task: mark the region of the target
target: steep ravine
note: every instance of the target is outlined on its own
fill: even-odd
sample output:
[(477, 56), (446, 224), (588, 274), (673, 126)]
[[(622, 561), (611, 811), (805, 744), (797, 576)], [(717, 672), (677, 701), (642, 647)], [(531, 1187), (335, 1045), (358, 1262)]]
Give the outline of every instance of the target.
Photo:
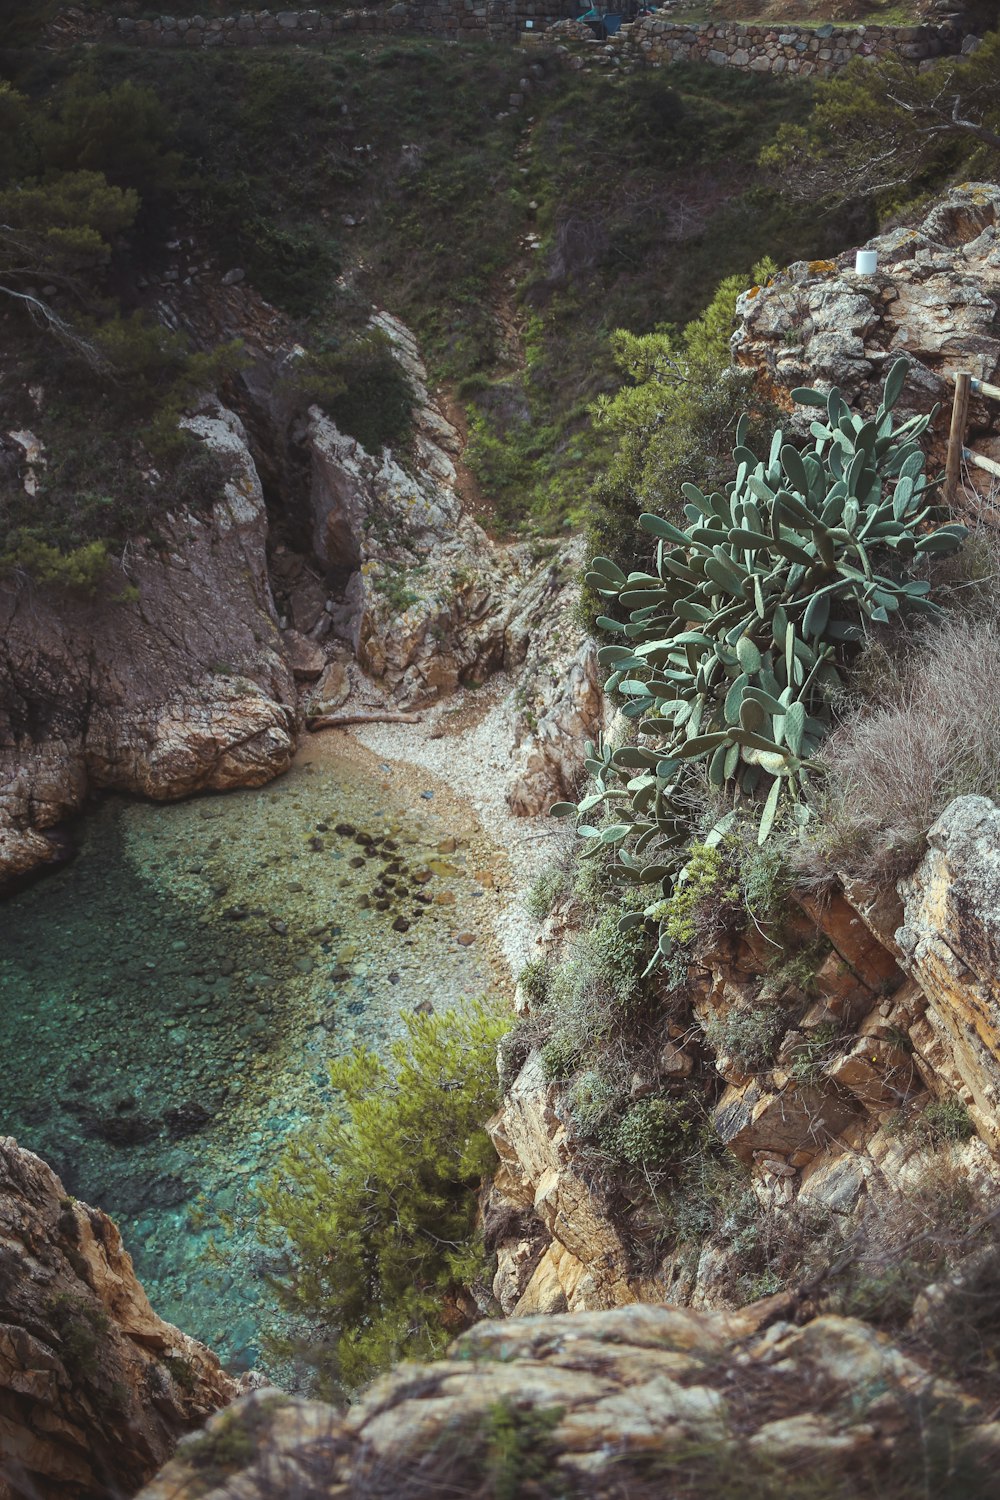
[[(732, 1492), (732, 1479), (796, 1485), (821, 1472), (835, 1493), (899, 1493), (987, 1497), (1000, 1443), (991, 1402), (975, 1384), (940, 1372), (933, 1336), (956, 1286), (927, 1287), (901, 1347), (860, 1319), (815, 1313), (825, 1271), (734, 1312), (733, 1238), (704, 1236), (698, 1255), (667, 1253), (639, 1265), (625, 1224), (588, 1166), (565, 1087), (546, 1080), (537, 1052), (529, 1054), (490, 1127), (502, 1162), (484, 1206), (499, 1233), (495, 1293), (509, 1321), (479, 1325), (441, 1363), (393, 1371), (347, 1413), (265, 1393), (214, 1419), (151, 1485), (147, 1496), (425, 1496), (442, 1493), (687, 1496)], [(537, 812), (576, 768), (562, 753), (600, 711), (588, 647), (570, 625), (572, 553), (537, 567), (523, 549), (491, 549), (456, 511), (446, 433), (438, 429), (425, 485), (384, 456), (366, 455), (316, 411), (310, 416), (316, 556), (327, 567), (349, 537), (350, 577), (322, 599), (290, 560), (284, 649), (330, 712), (418, 711), (422, 723), (365, 725), (338, 762), (335, 731), (305, 743), (295, 770), (274, 788), (155, 810), (107, 804), (91, 835), (113, 826), (130, 862), (131, 891), (165, 903), (148, 921), (163, 926), (163, 996), (191, 996), (156, 1055), (198, 1056), (206, 1082), (217, 1063), (200, 1027), (232, 1003), (244, 1032), (221, 1031), (220, 1076), (290, 1075), (307, 1030), (313, 1059), (347, 1041), (352, 1024), (392, 1027), (404, 966), (364, 905), (365, 949), (345, 957), (326, 904), (359, 894), (348, 871), (382, 855), (351, 854), (333, 804), (359, 776), (380, 791), (376, 838), (414, 849), (443, 895), (433, 951), (473, 965), (488, 943), (477, 913), (495, 911), (507, 960), (525, 956), (525, 929), (508, 918), (511, 889), (540, 851), (510, 838), (509, 811)], [(1000, 812), (987, 798), (960, 798), (936, 823), (918, 870), (895, 891), (846, 886), (823, 906), (801, 893), (789, 920), (803, 949), (823, 952), (800, 995), (793, 975), (774, 1000), (796, 1018), (769, 1067), (751, 1069), (705, 1041), (709, 1025), (757, 1002), (766, 965), (760, 932), (735, 930), (695, 955), (682, 1016), (665, 1025), (652, 1078), (635, 1075), (635, 1097), (660, 1086), (703, 1088), (719, 1139), (740, 1163), (777, 1246), (802, 1221), (834, 1228), (837, 1242), (890, 1254), (897, 1216), (928, 1166), (944, 1160), (985, 1224), (997, 1200), (996, 1121), (1000, 1019), (996, 967)], [(946, 335), (952, 304), (976, 308), (973, 349), (985, 378), (997, 378), (997, 188), (973, 185), (954, 194), (914, 236), (934, 239), (869, 289), (844, 267), (796, 266), (744, 303), (736, 353), (768, 371), (776, 394), (807, 377), (831, 380), (839, 360), (861, 407), (900, 336), (892, 306), (906, 299), (913, 387), (928, 397), (970, 352)], [(932, 1101), (958, 1101), (976, 1133), (943, 1153), (927, 1136), (899, 1130), (900, 1112), (917, 1119)], [(98, 972), (92, 992), (61, 997), (54, 1042), (100, 1009)], [(292, 1118), (274, 1111), (252, 1142), (250, 1180)], [(180, 1175), (214, 1165), (196, 1130), (174, 1142)], [(448, 791), (473, 805), (513, 865), (470, 824), (458, 825)], [(563, 903), (546, 934), (552, 955), (574, 936), (572, 904)], [(196, 914), (197, 945), (163, 922), (167, 900)], [(167, 1221), (143, 1227), (158, 1265), (169, 1248)], [(409, 999), (426, 977), (424, 953), (407, 952)], [(54, 995), (75, 942), (72, 934), (42, 985)], [(152, 1112), (158, 1148), (167, 1142), (167, 1107)], [(107, 1036), (89, 1035), (89, 1059), (103, 1066)], [(140, 1123), (148, 1113), (134, 1097), (115, 1116)], [(793, 362), (782, 368), (792, 326), (803, 334)], [(478, 672), (504, 667), (479, 701)], [(202, 1295), (190, 1279), (174, 1291), (185, 1303)], [(412, 597), (378, 587), (388, 571)], [(86, 876), (89, 854), (57, 881)], [(260, 1109), (247, 1093), (224, 1110)], [(520, 736), (512, 786), (505, 759)], [(154, 1008), (135, 1005), (137, 1034)], [(457, 968), (459, 993), (479, 977)], [(21, 899), (43, 904), (48, 882)], [(429, 904), (418, 935), (435, 924)], [(246, 1295), (237, 1279), (221, 1295)]]
[[(417, 441), (404, 469), (388, 451), (372, 457), (316, 410), (296, 436), (315, 514), (313, 552), (268, 544), (268, 517), (246, 427), (234, 413), (210, 401), (188, 425), (236, 466), (226, 492), (207, 515), (166, 517), (158, 543), (131, 549), (120, 597), (88, 602), (13, 582), (4, 652), (4, 871), (9, 879), (41, 869), (51, 853), (71, 859), (5, 901), (0, 938), (0, 1034), (6, 1061), (3, 1130), (59, 1172), (65, 1194), (114, 1214), (157, 1310), (212, 1346), (232, 1371), (266, 1364), (261, 1337), (279, 1321), (260, 1240), (257, 1189), (290, 1137), (330, 1101), (325, 1062), (362, 1044), (383, 1048), (413, 1010), (444, 1009), (509, 987), (532, 936), (516, 895), (544, 860), (553, 830), (531, 833), (519, 813), (540, 811), (574, 772), (555, 748), (563, 726), (582, 742), (598, 708), (592, 663), (573, 613), (577, 559), (572, 549), (538, 563), (525, 548), (496, 546), (461, 512), (450, 458), (430, 437), (458, 441), (429, 399), (417, 351), (402, 327), (389, 321), (422, 405)], [(44, 1493), (59, 1493), (59, 1458), (37, 1436), (66, 1405), (58, 1391), (15, 1415), (18, 1459)], [(311, 734), (302, 727), (308, 713), (394, 714), (417, 707), (421, 722)], [(136, 1452), (120, 1473), (133, 1486), (167, 1451)], [(51, 1321), (44, 1282), (35, 1323)], [(17, 1347), (0, 1383), (16, 1384)], [(20, 1326), (24, 1313), (4, 1303), (4, 1316)]]

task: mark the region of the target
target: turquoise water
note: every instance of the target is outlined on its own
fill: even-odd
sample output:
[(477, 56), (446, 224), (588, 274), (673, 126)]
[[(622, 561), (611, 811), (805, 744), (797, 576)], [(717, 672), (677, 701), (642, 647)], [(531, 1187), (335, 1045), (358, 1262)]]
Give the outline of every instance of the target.
[(329, 1100), (325, 1061), (362, 1043), (380, 1047), (401, 1031), (403, 1014), (432, 1003), (437, 1009), (486, 992), (497, 979), (487, 937), (494, 900), (489, 848), (447, 814), (447, 795), (430, 780), (409, 792), (396, 779), (326, 756), (298, 766), (271, 787), (163, 806), (110, 798), (83, 824), (79, 854), (71, 865), (0, 905), (0, 1041), (4, 1062), (0, 1131), (42, 1156), (58, 1171), (68, 1191), (114, 1216), (156, 1311), (214, 1348), (235, 1371), (263, 1363), (259, 1338), (276, 1314), (265, 1279), (269, 1255), (258, 1242), (255, 1186), (272, 1168), (284, 1142)]

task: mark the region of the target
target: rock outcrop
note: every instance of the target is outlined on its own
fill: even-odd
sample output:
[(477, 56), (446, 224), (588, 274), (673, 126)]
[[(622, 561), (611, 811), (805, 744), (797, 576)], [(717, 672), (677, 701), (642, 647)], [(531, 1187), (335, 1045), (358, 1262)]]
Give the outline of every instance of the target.
[[(803, 891), (783, 919), (782, 945), (794, 957), (790, 968), (774, 968), (774, 942), (756, 925), (721, 932), (699, 948), (688, 971), (685, 1006), (664, 1021), (658, 1052), (633, 1082), (633, 1096), (694, 1093), (712, 1119), (715, 1136), (748, 1171), (752, 1193), (776, 1227), (807, 1209), (846, 1231), (880, 1235), (898, 1218), (899, 1196), (933, 1169), (940, 1138), (920, 1124), (925, 1110), (943, 1100), (956, 1112), (949, 1170), (970, 1184), (986, 1213), (1000, 1196), (1000, 1136), (997, 1124), (1000, 1040), (1000, 933), (1000, 809), (983, 797), (956, 800), (929, 833), (927, 856), (896, 894), (852, 883), (819, 899)], [(635, 1265), (626, 1223), (609, 1211), (604, 1180), (585, 1169), (586, 1155), (567, 1084), (547, 1083), (534, 1050), (507, 1093), (501, 1112), (490, 1127), (501, 1162), (488, 1208), (493, 1221), (513, 1226), (499, 1241), (495, 1293), (506, 1313), (581, 1310), (658, 1297), (702, 1307), (732, 1304), (742, 1246), (703, 1240), (698, 1256), (670, 1251), (652, 1273)], [(553, 961), (560, 941), (573, 947), (573, 928), (560, 933), (557, 913), (548, 950)]]
[[(792, 389), (801, 385), (838, 386), (854, 410), (874, 411), (888, 365), (905, 355), (910, 367), (899, 411), (904, 415), (942, 403), (944, 408), (932, 435), (945, 439), (953, 387), (948, 377), (962, 370), (990, 383), (996, 379), (1000, 362), (1000, 186), (988, 183), (967, 183), (948, 192), (916, 226), (894, 229), (867, 242), (879, 255), (875, 275), (856, 275), (853, 250), (831, 261), (795, 262), (768, 284), (745, 293), (736, 305), (739, 325), (731, 343), (736, 363), (758, 368), (771, 392), (786, 406)], [(1000, 456), (1000, 407), (974, 397), (970, 409), (971, 444), (988, 456)], [(792, 426), (807, 432), (810, 418), (801, 408), (792, 417)]]
[[(373, 687), (395, 707), (414, 710), (441, 701), (466, 683), (475, 686), (500, 669), (510, 676), (512, 735), (508, 804), (517, 815), (534, 816), (574, 790), (582, 773), (586, 741), (600, 729), (605, 711), (595, 646), (578, 619), (578, 581), (584, 554), (579, 540), (544, 548), (541, 556), (526, 544), (495, 543), (466, 511), (460, 492), (461, 438), (427, 388), (427, 373), (412, 335), (398, 320), (380, 312), (373, 322), (389, 338), (415, 393), (415, 437), (407, 463), (387, 449), (373, 456), (315, 407), (310, 416), (312, 546), (316, 566), (326, 581), (301, 577), (289, 595), (291, 616), (315, 638), (333, 637), (356, 660), (365, 678), (354, 683), (363, 707)], [(329, 685), (321, 681), (312, 693), (311, 713), (330, 703)], [(334, 705), (345, 703), (351, 692), (338, 666)]]
[(522, 581), (521, 559), (513, 549), (494, 546), (480, 526), (465, 513), (456, 489), (460, 437), (430, 397), (417, 347), (405, 326), (381, 313), (375, 325), (390, 336), (416, 396), (412, 461), (405, 466), (388, 448), (373, 455), (339, 429), (318, 407), (311, 410), (308, 436), (312, 465), (313, 552), (318, 565), (339, 583), (339, 599), (332, 610), (333, 633), (351, 647), (361, 667), (403, 707), (421, 707), (453, 691), (464, 680), (482, 680), (504, 662), (504, 633), (513, 597)]
[[(533, 1053), (507, 1093), (502, 1110), (487, 1126), (501, 1162), (491, 1187), (492, 1200), (513, 1208), (517, 1229), (500, 1243), (493, 1291), (507, 1316), (586, 1310), (622, 1305), (637, 1300), (627, 1251), (621, 1237), (573, 1159), (573, 1135), (568, 1113), (561, 1106), (558, 1089), (546, 1082), (538, 1055)], [(536, 1234), (526, 1238), (521, 1227), (525, 1213), (544, 1230), (542, 1250)]]
[(115, 1225), (101, 1212), (67, 1196), (58, 1178), (43, 1162), (8, 1138), (0, 1140), (0, 1500), (106, 1500), (106, 1496), (130, 1494), (167, 1460), (180, 1436), (200, 1425), (208, 1414), (233, 1400), (239, 1389), (208, 1349), (156, 1316), (134, 1272)]
[(766, 1476), (819, 1473), (861, 1495), (885, 1494), (891, 1472), (893, 1494), (930, 1493), (916, 1485), (936, 1469), (935, 1445), (946, 1427), (952, 1456), (961, 1451), (969, 1484), (986, 1477), (1000, 1454), (1000, 1426), (978, 1402), (927, 1370), (858, 1320), (823, 1316), (799, 1328), (781, 1320), (782, 1301), (773, 1298), (736, 1314), (700, 1314), (677, 1308), (638, 1306), (604, 1313), (481, 1324), (458, 1340), (447, 1358), (430, 1365), (406, 1364), (378, 1382), (343, 1416), (323, 1404), (257, 1394), (212, 1419), (204, 1434), (183, 1443), (176, 1457), (141, 1496), (141, 1500), (267, 1500), (276, 1495), (427, 1500), (444, 1494), (654, 1497), (729, 1494), (737, 1471), (748, 1494), (778, 1494)]
[(939, 1091), (950, 1088), (964, 1101), (980, 1135), (995, 1152), (1000, 1152), (1000, 846), (1000, 809), (986, 797), (968, 796), (955, 800), (928, 832), (928, 854), (910, 879), (900, 882), (901, 922), (894, 932), (884, 929), (879, 936), (895, 949), (927, 1001), (919, 1029), (910, 1031), (927, 1073)]
[(241, 423), (232, 413), (213, 405), (185, 424), (232, 468), (221, 495), (207, 512), (162, 517), (157, 541), (140, 541), (130, 548), (127, 565), (95, 599), (13, 578), (0, 580), (0, 882), (31, 870), (60, 852), (49, 831), (81, 808), (90, 792), (110, 789), (161, 799), (264, 783), (289, 765), (295, 742), (295, 692), (281, 647), (265, 559), (266, 520), (261, 487)]

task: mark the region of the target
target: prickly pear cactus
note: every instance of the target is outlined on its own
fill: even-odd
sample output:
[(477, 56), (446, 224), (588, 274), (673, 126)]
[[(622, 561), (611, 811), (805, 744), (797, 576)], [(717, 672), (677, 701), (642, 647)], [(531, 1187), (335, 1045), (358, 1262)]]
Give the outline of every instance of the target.
[[(638, 720), (638, 743), (614, 750), (603, 743), (587, 748), (596, 789), (579, 804), (556, 804), (553, 814), (579, 817), (578, 832), (597, 848), (616, 844), (616, 868), (623, 884), (656, 885), (660, 898), (675, 884), (679, 848), (690, 832), (679, 802), (685, 780), (701, 762), (712, 785), (727, 792), (734, 808), (712, 833), (720, 838), (740, 805), (754, 810), (763, 844), (783, 807), (802, 822), (809, 763), (832, 725), (832, 703), (869, 622), (886, 622), (898, 611), (936, 611), (926, 580), (912, 577), (914, 558), (958, 549), (967, 529), (957, 524), (938, 525), (919, 440), (933, 416), (915, 417), (894, 430), (892, 411), (903, 389), (908, 363), (903, 359), (890, 369), (878, 413), (868, 422), (851, 414), (840, 393), (798, 389), (793, 398), (817, 410), (811, 450), (800, 450), (775, 433), (766, 462), (744, 445), (745, 417), (737, 431), (736, 476), (723, 493), (706, 496), (693, 484), (684, 484), (686, 529), (650, 513), (639, 517), (642, 528), (657, 539), (656, 572), (624, 574), (608, 557), (596, 558), (586, 581), (629, 614), (626, 622), (603, 616), (596, 623), (619, 639), (600, 650), (598, 659), (611, 672), (604, 686), (626, 697), (625, 715)], [(593, 827), (586, 815), (606, 803), (621, 811), (621, 821)], [(626, 927), (648, 919), (649, 908), (624, 919)]]

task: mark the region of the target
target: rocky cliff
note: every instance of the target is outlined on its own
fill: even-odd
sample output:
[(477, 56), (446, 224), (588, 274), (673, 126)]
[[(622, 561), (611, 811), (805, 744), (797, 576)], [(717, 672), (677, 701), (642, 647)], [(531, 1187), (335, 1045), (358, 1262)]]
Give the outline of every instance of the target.
[[(873, 276), (855, 274), (853, 250), (830, 261), (796, 262), (782, 271), (767, 286), (751, 289), (738, 302), (739, 325), (732, 341), (735, 362), (760, 370), (767, 387), (781, 404), (790, 407), (789, 391), (800, 385), (838, 386), (854, 410), (875, 410), (887, 367), (902, 355), (910, 362), (900, 413), (926, 412), (939, 402), (944, 407), (932, 432), (936, 458), (942, 457), (953, 390), (949, 377), (962, 370), (988, 382), (996, 381), (1000, 360), (1000, 187), (990, 183), (967, 183), (948, 192), (914, 225), (898, 227), (867, 242), (878, 254), (878, 269)], [(1000, 457), (1000, 407), (975, 397), (970, 408), (970, 444), (988, 457)], [(800, 408), (790, 419), (807, 430), (809, 419)]]
[[(946, 1176), (971, 1213), (992, 1214), (1000, 1197), (998, 1152), (997, 911), (1000, 813), (986, 798), (961, 798), (931, 828), (926, 856), (897, 890), (873, 890), (844, 879), (820, 899), (802, 890), (783, 917), (784, 969), (776, 964), (775, 943), (755, 921), (725, 927), (696, 953), (679, 1001), (664, 994), (661, 1020), (632, 1079), (632, 1097), (699, 1098), (717, 1138), (745, 1172), (760, 1215), (755, 1227), (735, 1222), (721, 1236), (707, 1228), (654, 1260), (640, 1256), (574, 1104), (572, 1082), (547, 1081), (537, 1047), (521, 1068), (491, 1129), (501, 1162), (487, 1206), (488, 1221), (512, 1226), (499, 1240), (495, 1293), (506, 1314), (585, 1310), (662, 1297), (699, 1306), (728, 1305), (738, 1296), (751, 1235), (770, 1246), (757, 1271), (809, 1278), (823, 1260), (812, 1253), (824, 1234), (829, 1248), (846, 1237), (873, 1257), (895, 1254), (914, 1224), (908, 1210), (933, 1175)], [(948, 193), (915, 227), (896, 229), (870, 243), (881, 255), (876, 277), (856, 277), (852, 258), (794, 266), (742, 298), (733, 346), (738, 361), (758, 368), (772, 394), (786, 406), (797, 384), (838, 385), (859, 410), (875, 409), (887, 363), (904, 351), (911, 359), (905, 399), (913, 411), (944, 403), (935, 438), (939, 448), (947, 429), (951, 373), (964, 369), (992, 381), (1000, 367), (1000, 188), (969, 183)], [(549, 964), (573, 955), (578, 921), (570, 898), (557, 907), (540, 944)], [(970, 420), (977, 449), (996, 454), (998, 407), (974, 401)], [(519, 991), (519, 1009), (545, 1034), (545, 1010)]]
[[(649, 1064), (633, 1078), (633, 1096), (695, 1094), (711, 1117), (714, 1135), (741, 1165), (774, 1244), (774, 1267), (788, 1250), (785, 1274), (807, 1277), (820, 1266), (813, 1253), (819, 1226), (887, 1253), (905, 1227), (900, 1203), (925, 1175), (940, 1168), (940, 1140), (929, 1125), (941, 1100), (968, 1123), (947, 1150), (949, 1172), (968, 1187), (969, 1203), (988, 1215), (1000, 1198), (996, 1105), (1000, 1046), (995, 913), (1000, 905), (1000, 811), (985, 798), (967, 797), (954, 802), (930, 832), (926, 857), (895, 894), (851, 884), (820, 899), (801, 891), (783, 938), (807, 963), (776, 973), (769, 938), (754, 924), (724, 933), (700, 948), (688, 972), (684, 1004), (670, 1007)], [(546, 1081), (540, 1055), (533, 1050), (508, 1091), (501, 1111), (490, 1127), (501, 1162), (488, 1207), (495, 1221), (514, 1225), (499, 1241), (494, 1292), (507, 1314), (587, 1310), (660, 1297), (697, 1306), (732, 1305), (747, 1247), (739, 1235), (705, 1236), (639, 1266), (623, 1218), (611, 1207), (606, 1176), (593, 1170), (569, 1085)], [(806, 1243), (789, 1249), (805, 1215), (814, 1221)]]
[(265, 548), (267, 529), (262, 490), (241, 423), (235, 415), (213, 404), (186, 422), (191, 431), (231, 465), (232, 475), (209, 512), (162, 517), (156, 542), (143, 540), (130, 547), (126, 564), (98, 598), (36, 585), (16, 576), (0, 581), (0, 880), (23, 873), (59, 854), (51, 831), (82, 807), (92, 792), (114, 789), (160, 799), (263, 783), (288, 766), (295, 742), (295, 692), (282, 649), (268, 575)]
[[(369, 453), (316, 406), (304, 425), (291, 418), (276, 393), (296, 358), (279, 318), (248, 289), (236, 285), (212, 298), (202, 289), (178, 289), (160, 310), (165, 321), (208, 343), (244, 330), (253, 356), (242, 396), (257, 433), (253, 442), (239, 417), (213, 401), (183, 423), (232, 469), (209, 511), (159, 517), (156, 540), (134, 540), (98, 598), (13, 577), (0, 581), (0, 884), (61, 856), (66, 846), (59, 827), (95, 793), (109, 789), (162, 799), (261, 784), (288, 768), (303, 718), (420, 709), (503, 669), (511, 679), (510, 807), (519, 814), (537, 813), (571, 790), (582, 768), (583, 743), (601, 719), (595, 652), (574, 614), (581, 549), (570, 543), (541, 559), (527, 545), (495, 542), (467, 512), (460, 491), (461, 438), (428, 389), (426, 371), (410, 331), (384, 312), (372, 324), (388, 336), (414, 392), (414, 435), (406, 453)], [(301, 552), (270, 535), (255, 449), (278, 491), (288, 477), (267, 447), (294, 453), (297, 470), (308, 473), (304, 501), (310, 542)], [(33, 434), (18, 434), (22, 483), (34, 485), (45, 447)]]
[(420, 1500), (455, 1495), (619, 1497), (634, 1500), (742, 1495), (751, 1500), (822, 1493), (855, 1496), (940, 1494), (937, 1484), (960, 1472), (966, 1497), (986, 1496), (1000, 1449), (1000, 1428), (988, 1410), (950, 1381), (935, 1375), (858, 1320), (824, 1316), (798, 1327), (785, 1320), (779, 1298), (733, 1314), (698, 1314), (683, 1309), (645, 1306), (563, 1318), (481, 1324), (457, 1341), (447, 1358), (431, 1365), (407, 1364), (382, 1379), (344, 1416), (322, 1404), (256, 1395), (211, 1420), (204, 1434), (185, 1443), (140, 1500), (264, 1500), (276, 1496)]
[(103, 1500), (110, 1494), (131, 1493), (167, 1459), (180, 1435), (200, 1425), (208, 1414), (231, 1401), (239, 1390), (208, 1349), (157, 1317), (136, 1277), (116, 1227), (104, 1213), (67, 1196), (58, 1178), (43, 1162), (8, 1138), (0, 1140), (0, 1500)]

